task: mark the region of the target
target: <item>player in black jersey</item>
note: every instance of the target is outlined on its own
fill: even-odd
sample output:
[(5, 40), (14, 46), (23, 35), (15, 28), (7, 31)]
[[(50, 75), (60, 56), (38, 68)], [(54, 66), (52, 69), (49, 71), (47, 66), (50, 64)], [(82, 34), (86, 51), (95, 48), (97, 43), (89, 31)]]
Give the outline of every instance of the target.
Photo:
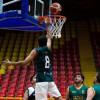
[(12, 62), (8, 60), (6, 61), (4, 61), (2, 62), (8, 65), (16, 65), (14, 66), (18, 65), (22, 66), (27, 64), (31, 61), (34, 61), (35, 63), (36, 71), (37, 77), (36, 75), (36, 80), (35, 95), (35, 100), (46, 100), (48, 99), (47, 95), (49, 94), (50, 96), (54, 97), (58, 100), (62, 100), (61, 94), (60, 93), (55, 83), (54, 84), (53, 75), (52, 67), (51, 56), (51, 49), (52, 39), (49, 33), (47, 33), (47, 35), (40, 36), (40, 38), (38, 40), (39, 46), (38, 48), (34, 48), (29, 55), (29, 56), (26, 57), (25, 60), (16, 62)]

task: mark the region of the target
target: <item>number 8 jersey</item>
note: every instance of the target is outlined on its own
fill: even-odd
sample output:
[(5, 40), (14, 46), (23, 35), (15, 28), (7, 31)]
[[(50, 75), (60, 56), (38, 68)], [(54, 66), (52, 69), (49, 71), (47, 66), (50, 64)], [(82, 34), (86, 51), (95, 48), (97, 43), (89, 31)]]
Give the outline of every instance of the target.
[(40, 47), (35, 49), (37, 53), (36, 63), (35, 67), (36, 65), (36, 71), (37, 75), (36, 80), (38, 82), (52, 82), (53, 80), (52, 66), (51, 61), (51, 51), (48, 47), (44, 46), (46, 47)]

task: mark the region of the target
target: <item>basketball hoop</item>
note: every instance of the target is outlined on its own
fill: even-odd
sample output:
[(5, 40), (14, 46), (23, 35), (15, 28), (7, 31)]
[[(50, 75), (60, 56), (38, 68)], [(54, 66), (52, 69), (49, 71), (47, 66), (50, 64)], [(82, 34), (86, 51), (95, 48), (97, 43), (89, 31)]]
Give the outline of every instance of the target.
[[(46, 25), (47, 24), (47, 33), (49, 33), (52, 37), (55, 37), (55, 38), (61, 38), (61, 31), (64, 23), (65, 23), (66, 20), (66, 17), (65, 16), (61, 16), (61, 15), (49, 15), (49, 16), (44, 16)], [(47, 19), (47, 18), (49, 18)], [(48, 20), (48, 19), (50, 19)]]

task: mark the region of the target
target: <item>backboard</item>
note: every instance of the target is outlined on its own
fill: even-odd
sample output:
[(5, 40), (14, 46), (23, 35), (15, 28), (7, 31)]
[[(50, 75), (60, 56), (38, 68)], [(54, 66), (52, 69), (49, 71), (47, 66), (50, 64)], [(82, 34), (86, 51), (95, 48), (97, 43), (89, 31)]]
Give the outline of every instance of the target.
[(30, 31), (41, 31), (45, 30), (46, 27), (44, 23), (42, 23), (44, 24), (40, 26), (38, 23), (39, 23), (37, 17), (40, 16), (49, 15), (50, 11), (49, 10), (49, 6), (52, 2), (52, 0), (0, 0), (0, 29), (10, 29), (15, 30)]

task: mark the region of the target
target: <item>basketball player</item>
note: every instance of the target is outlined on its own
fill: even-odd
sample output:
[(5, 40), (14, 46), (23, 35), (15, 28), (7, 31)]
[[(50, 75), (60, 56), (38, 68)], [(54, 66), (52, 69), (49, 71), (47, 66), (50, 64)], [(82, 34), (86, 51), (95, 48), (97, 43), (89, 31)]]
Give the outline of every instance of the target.
[(36, 65), (36, 75), (37, 73), (36, 80), (35, 95), (36, 100), (47, 100), (47, 94), (48, 94), (53, 97), (54, 97), (58, 100), (62, 100), (62, 99), (61, 95), (54, 82), (53, 77), (52, 69), (51, 56), (51, 44), (52, 42), (51, 37), (49, 33), (48, 32), (46, 36), (44, 35), (45, 36), (40, 36), (39, 40), (38, 38), (39, 47), (32, 50), (28, 57), (26, 57), (26, 59), (24, 61), (12, 62), (8, 60), (6, 61), (4, 61), (2, 62), (8, 65), (20, 65), (22, 66), (28, 64), (29, 62), (34, 60), (36, 64), (35, 67)]
[(30, 79), (31, 84), (30, 88), (29, 86), (28, 88), (25, 92), (24, 95), (23, 100), (35, 100), (35, 86), (36, 80), (36, 76), (33, 75)]
[(76, 74), (74, 77), (74, 84), (68, 87), (67, 92), (66, 100), (86, 100), (87, 92), (87, 88), (88, 90), (87, 86), (86, 86), (83, 84), (84, 80), (84, 76), (81, 74)]
[(97, 73), (95, 78), (94, 85), (95, 86), (90, 87), (88, 90), (87, 95), (87, 99), (85, 100), (100, 100), (100, 72), (98, 73)]

